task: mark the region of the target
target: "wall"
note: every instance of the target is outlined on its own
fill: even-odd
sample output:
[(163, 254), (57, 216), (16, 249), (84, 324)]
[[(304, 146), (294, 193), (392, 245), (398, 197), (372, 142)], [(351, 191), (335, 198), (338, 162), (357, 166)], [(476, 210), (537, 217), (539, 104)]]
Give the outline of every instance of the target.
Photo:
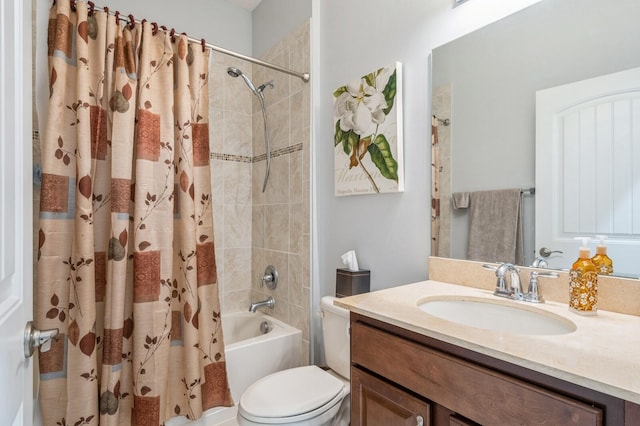
[[(539, 3), (525, 10), (434, 50), (433, 57), (433, 86), (452, 85), (452, 192), (517, 187), (527, 188), (535, 185), (535, 91), (622, 70), (640, 66), (640, 46), (637, 42), (640, 34), (637, 18), (640, 14), (640, 4), (634, 0), (616, 0), (605, 4), (598, 0), (554, 0)], [(468, 236), (468, 211), (452, 211), (452, 257), (465, 259)], [(533, 243), (534, 197), (525, 197), (526, 253), (529, 259), (524, 264), (531, 264), (535, 248)], [(539, 33), (544, 26), (544, 35)]]
[[(313, 306), (317, 306), (320, 296), (335, 293), (335, 269), (341, 266), (340, 255), (350, 249), (355, 249), (362, 268), (370, 269), (372, 291), (426, 279), (430, 245), (430, 102), (428, 57), (433, 48), (535, 2), (531, 0), (506, 2), (498, 0), (470, 1), (454, 9), (450, 0), (397, 0), (392, 3), (382, 0), (313, 0), (313, 63), (313, 134), (315, 151), (313, 155), (314, 187), (313, 211), (315, 224), (313, 255)], [(403, 62), (404, 105), (405, 193), (335, 198), (333, 184), (333, 143), (332, 94), (334, 89), (380, 66), (395, 61)], [(320, 330), (319, 317), (314, 310), (313, 342), (315, 354), (319, 353)]]
[(223, 314), (246, 310), (250, 302), (250, 292), (252, 280), (251, 267), (251, 213), (252, 209), (251, 190), (251, 176), (253, 160), (252, 143), (252, 93), (241, 78), (231, 78), (226, 71), (227, 67), (234, 66), (245, 72), (251, 78), (251, 65), (247, 62), (226, 56), (213, 54), (213, 60), (210, 66), (210, 134), (212, 193), (217, 268), (221, 302)]
[(224, 0), (188, 0), (184, 1), (166, 0), (95, 0), (96, 6), (107, 6), (112, 10), (119, 10), (123, 15), (133, 14), (136, 19), (141, 19), (145, 18), (149, 21), (154, 21), (169, 28), (175, 28), (177, 32), (185, 32), (196, 39), (205, 38), (209, 43), (247, 55), (252, 55), (252, 16), (251, 12), (236, 6)]
[[(252, 194), (253, 206), (252, 237), (252, 301), (258, 301), (273, 296), (276, 301), (274, 316), (302, 330), (301, 365), (309, 364), (310, 272), (310, 174), (311, 131), (310, 86), (297, 78), (259, 66), (254, 66), (254, 84), (259, 85), (273, 80), (274, 89), (265, 88), (265, 94), (269, 136), (271, 149), (271, 169), (265, 192), (262, 192), (266, 165), (263, 120), (262, 113), (257, 98), (253, 96), (253, 153), (254, 157)], [(308, 70), (310, 66), (310, 23), (306, 21), (273, 45), (262, 58), (269, 62), (293, 69)], [(274, 291), (259, 286), (258, 278), (264, 274), (265, 266), (273, 264), (279, 272), (279, 283)]]
[[(253, 12), (253, 37), (252, 44), (254, 57), (261, 57), (279, 41), (292, 32), (300, 27), (301, 23), (311, 18), (311, 0), (263, 0)], [(308, 68), (304, 70), (295, 70), (302, 72), (308, 72)]]

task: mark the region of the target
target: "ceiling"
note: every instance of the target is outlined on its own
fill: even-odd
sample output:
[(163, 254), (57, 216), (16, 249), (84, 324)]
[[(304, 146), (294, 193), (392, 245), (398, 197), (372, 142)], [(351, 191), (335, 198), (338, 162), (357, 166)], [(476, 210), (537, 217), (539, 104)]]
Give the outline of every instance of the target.
[(232, 4), (241, 7), (250, 11), (253, 11), (259, 4), (262, 0), (227, 0)]

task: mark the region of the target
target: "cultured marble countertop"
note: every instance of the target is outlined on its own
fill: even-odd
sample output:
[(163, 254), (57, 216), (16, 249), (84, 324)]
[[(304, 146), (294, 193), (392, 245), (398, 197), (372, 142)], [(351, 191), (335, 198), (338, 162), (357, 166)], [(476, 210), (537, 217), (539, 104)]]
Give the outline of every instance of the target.
[[(334, 303), (355, 312), (424, 335), (487, 355), (626, 400), (640, 404), (640, 317), (599, 310), (597, 316), (583, 316), (570, 312), (566, 304), (551, 302), (536, 304), (524, 302), (513, 302), (494, 296), (491, 291), (429, 280), (339, 299)], [(578, 329), (568, 334), (556, 335), (526, 335), (486, 330), (459, 324), (429, 315), (421, 310), (417, 304), (433, 296), (459, 296), (477, 298), (485, 298), (498, 303), (515, 303), (526, 309), (540, 310), (561, 316), (574, 323)]]

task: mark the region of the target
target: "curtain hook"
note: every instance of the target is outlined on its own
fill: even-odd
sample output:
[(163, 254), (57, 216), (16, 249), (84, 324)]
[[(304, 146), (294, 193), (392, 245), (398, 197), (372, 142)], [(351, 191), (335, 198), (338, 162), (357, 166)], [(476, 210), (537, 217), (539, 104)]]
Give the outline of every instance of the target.
[(202, 52), (205, 53), (206, 51), (206, 43), (204, 38), (201, 39)]
[(174, 43), (175, 41), (175, 30), (176, 29), (172, 28), (169, 35), (171, 39), (171, 42)]
[(104, 5), (103, 10), (105, 13), (105, 14), (109, 15), (109, 9), (106, 5), (105, 7)]
[(135, 19), (133, 15), (131, 14), (128, 15), (129, 21), (129, 29), (132, 30), (135, 28)]
[(88, 1), (89, 9), (88, 16), (93, 16), (93, 15), (95, 11), (95, 5), (92, 1)]
[(153, 22), (151, 23), (152, 27), (152, 34), (155, 35), (157, 34), (158, 30), (158, 24), (155, 22)]
[(168, 29), (165, 25), (163, 25), (159, 27), (161, 28), (161, 29), (165, 31), (169, 30)]
[(120, 12), (117, 10), (116, 9), (115, 16), (115, 20), (117, 25), (119, 24), (120, 20)]
[(71, 10), (75, 12), (76, 10), (76, 1), (74, 0), (70, 0), (70, 6)]

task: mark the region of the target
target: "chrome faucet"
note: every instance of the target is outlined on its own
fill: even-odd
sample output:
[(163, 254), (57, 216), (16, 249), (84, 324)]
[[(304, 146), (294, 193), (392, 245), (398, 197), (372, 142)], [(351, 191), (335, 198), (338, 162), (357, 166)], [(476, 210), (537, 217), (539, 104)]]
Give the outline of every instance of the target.
[[(529, 286), (526, 293), (523, 293), (519, 271), (513, 264), (507, 263), (503, 263), (498, 266), (488, 264), (484, 264), (482, 268), (494, 270), (497, 278), (496, 287), (493, 294), (497, 296), (521, 301), (525, 301), (535, 303), (544, 303), (544, 300), (539, 291), (538, 282), (539, 277), (557, 278), (559, 274), (553, 271), (545, 272), (531, 271)], [(509, 286), (507, 286), (505, 277), (508, 273), (510, 277)]]
[[(494, 291), (494, 295), (501, 297), (509, 298), (517, 300), (524, 300), (519, 272), (515, 265), (508, 263), (501, 263), (498, 267), (486, 264), (482, 267), (486, 269), (494, 270), (497, 278), (496, 287)], [(510, 285), (507, 287), (505, 277), (509, 272), (510, 280)]]
[(273, 297), (269, 297), (267, 300), (256, 302), (251, 303), (249, 308), (249, 312), (255, 313), (258, 308), (266, 307), (273, 308), (275, 307), (275, 300)]
[(544, 300), (542, 296), (539, 291), (538, 282), (538, 277), (559, 278), (559, 273), (551, 271), (549, 272), (545, 272), (531, 271), (530, 278), (528, 290), (525, 296), (525, 300), (529, 302), (536, 303), (544, 303)]
[(531, 267), (536, 268), (546, 268), (548, 267), (548, 263), (546, 259), (542, 257), (536, 257), (534, 261), (532, 262)]

